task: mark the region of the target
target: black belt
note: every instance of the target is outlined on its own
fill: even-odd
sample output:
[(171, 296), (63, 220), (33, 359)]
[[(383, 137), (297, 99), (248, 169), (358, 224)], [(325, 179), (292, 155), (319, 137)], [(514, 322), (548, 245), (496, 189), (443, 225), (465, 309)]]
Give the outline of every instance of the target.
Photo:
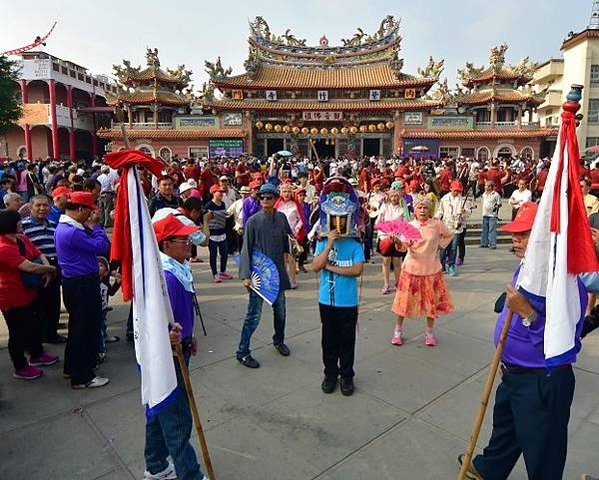
[(94, 274), (90, 274), (81, 276), (71, 277), (63, 277), (64, 282), (65, 281), (81, 281), (93, 279), (99, 279), (99, 275), (100, 274), (96, 273)]
[[(503, 361), (500, 365), (502, 375), (509, 374), (534, 374), (538, 375), (547, 373), (548, 369), (547, 367), (525, 367), (511, 364), (503, 363)], [(571, 364), (564, 364), (551, 368), (552, 371), (562, 370), (567, 368), (571, 368)]]

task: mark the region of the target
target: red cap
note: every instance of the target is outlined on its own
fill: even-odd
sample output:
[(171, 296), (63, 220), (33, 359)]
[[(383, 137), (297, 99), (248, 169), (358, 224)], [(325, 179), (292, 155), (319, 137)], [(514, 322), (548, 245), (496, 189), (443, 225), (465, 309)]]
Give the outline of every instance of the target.
[(535, 218), (538, 208), (538, 204), (533, 202), (526, 202), (520, 207), (514, 220), (508, 224), (501, 227), (500, 230), (515, 233), (523, 233), (532, 230)]
[(186, 225), (178, 219), (171, 213), (161, 220), (154, 223), (153, 226), (157, 241), (160, 242), (171, 237), (180, 236), (188, 236), (196, 232), (200, 228), (196, 226)]
[(261, 182), (257, 180), (253, 180), (255, 181), (250, 182), (249, 187), (251, 189), (259, 189), (261, 185)]
[(218, 192), (224, 192), (223, 188), (219, 185), (213, 185), (210, 189), (210, 193), (212, 194)]
[(455, 180), (451, 182), (450, 186), (450, 190), (452, 191), (456, 191), (463, 192), (463, 184), (459, 180)]
[(60, 196), (67, 195), (69, 195), (71, 192), (69, 188), (63, 186), (61, 187), (55, 188), (52, 192), (52, 198), (56, 198)]
[(251, 177), (257, 180), (262, 180), (263, 178), (263, 177), (262, 173), (258, 172), (254, 172)]
[(411, 190), (415, 190), (419, 188), (420, 184), (418, 181), (419, 180), (411, 180), (409, 184)]
[(78, 205), (81, 205), (89, 208), (93, 210), (97, 210), (98, 208), (95, 203), (93, 197), (92, 193), (86, 192), (76, 191), (78, 192), (70, 192), (68, 202)]

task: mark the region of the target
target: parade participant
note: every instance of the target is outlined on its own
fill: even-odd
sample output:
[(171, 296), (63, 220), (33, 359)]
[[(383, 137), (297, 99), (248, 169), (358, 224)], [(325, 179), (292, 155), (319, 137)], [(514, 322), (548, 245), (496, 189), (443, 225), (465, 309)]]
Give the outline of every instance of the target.
[[(308, 258), (309, 248), (309, 243), (308, 236), (310, 225), (308, 221), (305, 221), (302, 226), (302, 235), (303, 239), (300, 245), (302, 247), (302, 251), (297, 258), (298, 268), (299, 272), (307, 273), (305, 266), (305, 264)], [(305, 189), (300, 187), (295, 190), (294, 195), (297, 203), (301, 206), (304, 219), (309, 219), (312, 212), (311, 204), (307, 202), (307, 193)]]
[(456, 260), (459, 238), (460, 234), (464, 231), (465, 221), (471, 214), (472, 207), (468, 199), (462, 196), (463, 187), (460, 181), (452, 181), (450, 188), (452, 190), (441, 199), (438, 211), (435, 215), (436, 219), (442, 220), (449, 229), (454, 235), (452, 242), (440, 251), (440, 259), (443, 271), (447, 271), (450, 276), (457, 276), (456, 264)]
[(486, 248), (497, 249), (497, 222), (499, 209), (501, 208), (501, 196), (493, 189), (494, 185), (492, 181), (487, 181), (485, 184), (485, 191), (482, 195), (482, 227), (480, 244), (480, 248)]
[(233, 236), (232, 241), (233, 249), (230, 251), (233, 253), (240, 252), (243, 244), (243, 203), (250, 193), (250, 189), (247, 185), (240, 188), (240, 198), (234, 201), (227, 210), (227, 214), (232, 218), (234, 223), (232, 232)]
[[(387, 234), (379, 233), (378, 251), (383, 257), (382, 267), (383, 285), (381, 292), (384, 295), (390, 294), (391, 289), (389, 281), (391, 266), (393, 263), (394, 279), (395, 277), (394, 288), (398, 284), (401, 270), (402, 260), (405, 256), (405, 252), (400, 252), (396, 249), (393, 241)], [(380, 209), (377, 222), (399, 220), (410, 221), (410, 215), (407, 204), (403, 197), (403, 183), (400, 181), (395, 181), (391, 186), (387, 200)]]
[(449, 314), (454, 310), (449, 291), (444, 279), (437, 253), (439, 248), (445, 248), (451, 241), (454, 235), (443, 222), (431, 218), (432, 203), (425, 197), (417, 197), (415, 201), (415, 219), (409, 223), (420, 231), (421, 239), (404, 243), (397, 242), (398, 251), (408, 251), (403, 265), (392, 309), (397, 316), (394, 333), (391, 340), (391, 344), (399, 346), (403, 344), (403, 322), (406, 317), (426, 317), (425, 344), (429, 346), (434, 346), (438, 343), (433, 330), (435, 320), (441, 315)]
[(238, 194), (230, 185), (229, 177), (225, 175), (221, 175), (219, 179), (219, 184), (223, 193), (222, 198), (223, 203), (225, 204), (225, 208), (228, 209), (234, 201), (238, 200)]
[(249, 184), (250, 192), (248, 197), (244, 199), (242, 207), (242, 214), (241, 214), (243, 226), (244, 227), (251, 216), (261, 210), (261, 203), (258, 198), (258, 194), (260, 187), (262, 184), (259, 180), (254, 180)]
[(52, 192), (52, 198), (53, 202), (48, 215), (48, 220), (56, 224), (59, 222), (60, 216), (64, 214), (64, 208), (68, 200), (68, 196), (71, 190), (66, 187), (56, 187)]
[(251, 177), (250, 168), (247, 166), (245, 157), (240, 157), (235, 169), (235, 182), (238, 187), (242, 187), (244, 186), (248, 187), (251, 181)]
[(1, 178), (0, 179), (0, 209), (2, 209), (6, 208), (5, 204), (4, 203), (4, 199), (5, 195), (11, 191), (11, 188), (13, 184), (13, 182), (12, 178), (8, 177), (3, 177)]
[[(529, 480), (562, 480), (567, 451), (568, 424), (575, 382), (572, 366), (581, 347), (580, 337), (587, 300), (585, 287), (578, 281), (581, 309), (581, 317), (577, 324), (574, 348), (563, 356), (563, 364), (553, 367), (548, 375), (544, 351), (545, 323), (546, 319), (545, 300), (541, 297), (533, 300), (521, 294), (515, 286), (522, 263), (516, 270), (511, 283), (507, 288), (505, 305), (497, 321), (494, 338), (497, 345), (509, 309), (514, 313), (507, 335), (502, 355), (502, 381), (497, 388), (493, 413), (493, 429), (489, 443), (481, 455), (476, 456), (468, 468), (467, 478), (482, 480), (503, 480), (508, 478), (519, 457), (523, 454)], [(517, 258), (524, 259), (538, 206), (530, 202), (521, 206), (515, 220), (500, 229), (512, 233), (512, 241)], [(461, 454), (458, 459), (460, 466), (464, 458)]]
[(183, 175), (186, 181), (188, 181), (191, 179), (196, 182), (200, 181), (201, 171), (195, 163), (195, 159), (191, 158), (186, 161), (186, 165), (183, 171)]
[[(205, 205), (205, 210), (211, 213), (211, 219), (209, 223), (210, 232), (209, 243), (210, 265), (213, 277), (213, 283), (220, 283), (224, 280), (229, 280), (234, 277), (226, 272), (228, 253), (228, 244), (226, 234), (226, 224), (227, 214), (225, 205), (222, 198), (223, 193), (222, 188), (218, 185), (213, 185), (210, 190), (213, 199)], [(217, 258), (220, 253), (220, 271), (217, 266)]]
[(107, 336), (107, 318), (109, 307), (108, 302), (110, 296), (114, 296), (120, 287), (120, 282), (118, 272), (112, 272), (108, 260), (104, 257), (100, 256), (98, 259), (98, 264), (100, 283), (100, 293), (102, 301), (102, 311), (97, 363), (103, 363), (106, 359), (106, 343), (112, 343), (117, 342), (121, 339), (117, 336)]
[(485, 181), (493, 181), (493, 188), (497, 193), (501, 194), (503, 188), (503, 184), (508, 180), (509, 176), (509, 172), (505, 172), (500, 168), (499, 159), (495, 159), (491, 162), (491, 166), (485, 174)]
[(114, 208), (114, 202), (116, 185), (119, 180), (118, 174), (115, 170), (111, 170), (109, 166), (106, 165), (101, 167), (101, 173), (97, 178), (97, 179), (101, 186), (101, 191), (99, 201), (99, 206), (101, 214), (100, 224), (105, 228), (109, 228), (112, 224), (111, 213)]
[(194, 189), (188, 182), (184, 182), (178, 187), (179, 196), (181, 200), (181, 202), (185, 202), (187, 199), (191, 197), (193, 189)]
[(21, 208), (25, 203), (22, 196), (17, 192), (8, 192), (4, 197), (4, 202), (6, 209), (16, 211), (14, 212), (19, 212)]
[(242, 330), (240, 342), (236, 355), (237, 360), (242, 364), (250, 368), (260, 368), (260, 363), (252, 357), (250, 347), (251, 337), (258, 326), (261, 317), (263, 300), (257, 293), (250, 289), (251, 256), (254, 250), (259, 251), (270, 258), (276, 265), (279, 276), (279, 294), (272, 306), (274, 321), (273, 345), (282, 356), (290, 356), (290, 350), (284, 342), (286, 317), (286, 309), (285, 290), (289, 289), (290, 285), (285, 264), (285, 254), (289, 253), (289, 236), (292, 232), (285, 215), (274, 208), (275, 202), (279, 194), (278, 189), (273, 185), (268, 183), (261, 186), (259, 193), (262, 210), (251, 217), (245, 225), (244, 242), (240, 259), (239, 272), (239, 277), (249, 292), (249, 303)]
[(182, 203), (180, 199), (174, 195), (174, 180), (169, 176), (164, 176), (158, 180), (158, 192), (153, 199), (150, 200), (149, 205), (149, 212), (152, 217), (157, 210), (165, 207), (178, 208)]
[(322, 329), (322, 355), (324, 367), (324, 377), (321, 386), (324, 393), (333, 393), (339, 378), (342, 395), (349, 396), (354, 393), (354, 365), (356, 330), (359, 303), (358, 280), (362, 273), (365, 259), (362, 246), (358, 240), (359, 211), (358, 198), (353, 188), (344, 180), (337, 178), (326, 181), (320, 201), (321, 205), (320, 221), (321, 233), (316, 248), (312, 268), (315, 273), (320, 273), (320, 284), (318, 300)]
[(88, 192), (72, 192), (70, 196), (55, 232), (55, 245), (62, 278), (64, 304), (69, 314), (68, 329), (69, 333), (65, 351), (64, 376), (71, 379), (71, 388), (78, 389), (102, 387), (109, 383), (108, 379), (94, 375), (98, 350), (98, 340), (100, 333), (102, 304), (100, 292), (97, 257), (106, 254), (109, 249), (109, 242), (103, 229), (99, 224), (99, 211), (93, 200), (92, 194)]
[[(304, 233), (303, 226), (305, 222), (303, 209), (293, 197), (293, 185), (290, 183), (282, 183), (280, 190), (280, 195), (275, 204), (275, 209), (285, 215), (291, 229), (293, 238), (301, 244), (304, 238)], [(290, 289), (297, 289), (297, 284), (296, 278), (297, 272), (297, 264), (296, 259), (292, 252), (286, 253), (286, 261), (287, 269), (290, 280)]]
[(368, 195), (364, 206), (368, 217), (365, 226), (365, 231), (364, 248), (368, 253), (367, 257), (371, 258), (374, 252), (374, 226), (378, 217), (380, 208), (384, 202), (385, 198), (385, 193), (381, 191), (381, 182), (378, 178), (371, 181), (371, 189)]
[[(190, 441), (193, 422), (180, 365), (172, 354), (177, 380), (177, 388), (174, 399), (146, 420), (145, 445), (144, 453), (146, 466), (144, 480), (165, 480), (178, 478), (188, 480), (207, 480), (198, 463), (196, 453)], [(169, 333), (172, 348), (181, 345), (187, 366), (191, 357), (197, 355), (197, 342), (194, 337), (193, 276), (187, 260), (191, 254), (191, 241), (189, 236), (197, 231), (199, 227), (186, 225), (173, 215), (170, 214), (152, 225), (158, 242), (166, 286), (175, 324)], [(173, 463), (168, 460), (169, 455)]]
[[(42, 328), (36, 305), (37, 289), (29, 287), (24, 275), (34, 274), (39, 277), (44, 276), (40, 284), (47, 284), (52, 281), (56, 268), (50, 265), (43, 255), (27, 237), (23, 235), (20, 214), (11, 210), (1, 210), (0, 215), (0, 308), (8, 328), (8, 350), (14, 369), (14, 378), (32, 380), (40, 377), (43, 373), (37, 366), (53, 365), (60, 357), (44, 353), (42, 342)], [(27, 349), (31, 357), (27, 360), (24, 354)]]
[(532, 201), (532, 193), (527, 187), (527, 181), (524, 179), (519, 179), (517, 185), (517, 189), (510, 195), (509, 203), (512, 207), (512, 220), (516, 217), (518, 210), (523, 204)]
[[(57, 267), (56, 250), (54, 236), (56, 224), (48, 219), (50, 208), (50, 202), (47, 196), (42, 194), (34, 196), (30, 200), (31, 215), (22, 220), (23, 232), (42, 253), (51, 265)], [(38, 288), (38, 294), (36, 304), (41, 319), (42, 329), (42, 338), (44, 343), (65, 343), (67, 338), (57, 333), (61, 309), (60, 276), (58, 272), (46, 286)]]
[(590, 180), (585, 178), (580, 181), (580, 183), (583, 195), (583, 200), (588, 216), (594, 213), (599, 212), (599, 199), (594, 195), (590, 193), (591, 184)]
[(299, 172), (298, 175), (299, 187), (306, 191), (306, 197), (305, 201), (312, 206), (312, 204), (317, 195), (316, 187), (308, 182), (308, 174), (305, 172)]
[(437, 193), (435, 184), (434, 179), (430, 178), (424, 182), (423, 187), (424, 196), (430, 201), (431, 205), (431, 216), (435, 216), (439, 203), (439, 198)]

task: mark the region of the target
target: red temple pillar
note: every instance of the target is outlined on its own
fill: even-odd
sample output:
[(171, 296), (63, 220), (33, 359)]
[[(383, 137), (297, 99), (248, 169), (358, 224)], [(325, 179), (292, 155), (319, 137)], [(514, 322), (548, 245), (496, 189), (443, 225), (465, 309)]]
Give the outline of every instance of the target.
[(70, 125), (69, 132), (69, 156), (71, 161), (75, 161), (76, 154), (75, 149), (75, 134), (74, 127), (73, 104), (73, 97), (72, 86), (68, 85), (67, 88), (67, 106), (69, 110)]
[[(96, 133), (97, 129), (96, 124), (96, 117), (95, 112), (92, 112), (93, 129), (92, 136), (92, 154), (93, 156), (97, 156), (98, 152), (97, 145), (97, 138)], [(92, 108), (96, 106), (95, 99), (95, 92), (90, 94), (90, 105)]]
[[(27, 122), (24, 125), (24, 136), (26, 148), (26, 155), (28, 160), (31, 161), (33, 160), (33, 156), (32, 147), (30, 126)], [(20, 81), (22, 104), (28, 104), (28, 85), (26, 80), (22, 79)]]
[(51, 79), (49, 81), (50, 112), (51, 118), (52, 153), (53, 158), (58, 159), (60, 155), (59, 147), (58, 128), (57, 123), (56, 100), (56, 89), (55, 80)]

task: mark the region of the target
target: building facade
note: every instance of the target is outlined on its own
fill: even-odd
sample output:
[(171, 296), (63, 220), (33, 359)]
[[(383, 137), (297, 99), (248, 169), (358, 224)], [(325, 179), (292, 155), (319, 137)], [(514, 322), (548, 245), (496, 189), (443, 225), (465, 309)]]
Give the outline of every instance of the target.
[(109, 120), (110, 108), (107, 113), (105, 98), (108, 92), (116, 91), (116, 85), (106, 77), (91, 75), (86, 68), (40, 51), (22, 53), (20, 63), (20, 82), (15, 87), (20, 93), (20, 97), (23, 104), (23, 114), (17, 125), (11, 128), (7, 133), (4, 147), (0, 152), (8, 157), (32, 160), (45, 157), (77, 159), (89, 159), (96, 155), (103, 153), (105, 142), (98, 141), (95, 132), (104, 122)]

